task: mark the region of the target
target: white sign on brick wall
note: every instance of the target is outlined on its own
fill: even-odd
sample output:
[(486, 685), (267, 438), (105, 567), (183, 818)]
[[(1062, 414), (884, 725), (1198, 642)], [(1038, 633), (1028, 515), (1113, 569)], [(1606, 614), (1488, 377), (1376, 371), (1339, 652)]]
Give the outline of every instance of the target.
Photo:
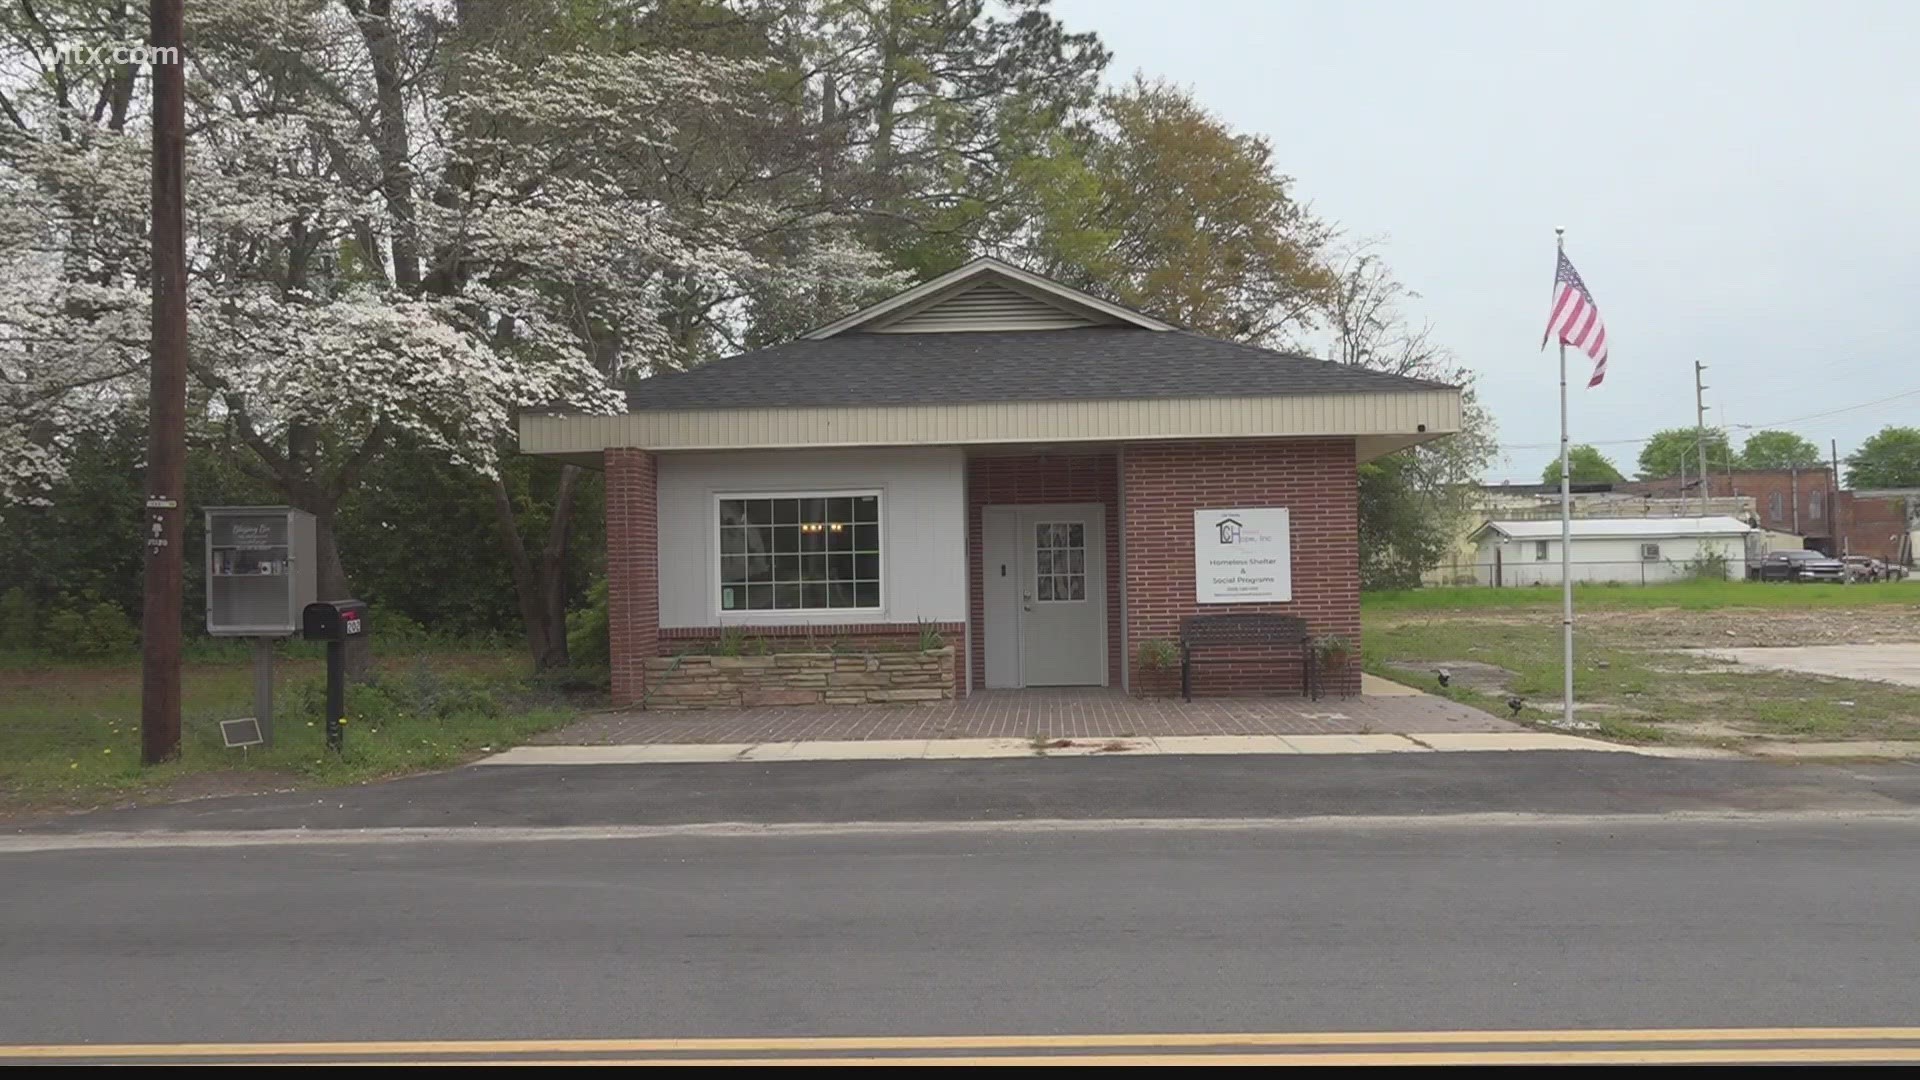
[(1194, 513), (1194, 546), (1197, 602), (1207, 604), (1291, 601), (1290, 517), (1287, 508), (1264, 507), (1203, 510)]

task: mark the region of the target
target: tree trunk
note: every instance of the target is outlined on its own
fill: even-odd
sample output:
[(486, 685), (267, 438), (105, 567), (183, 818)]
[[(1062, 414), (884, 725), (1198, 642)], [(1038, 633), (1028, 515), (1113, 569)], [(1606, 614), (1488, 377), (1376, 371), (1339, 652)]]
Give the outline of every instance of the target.
[(412, 163), (399, 42), (392, 23), (391, 0), (367, 0), (366, 4), (348, 3), (348, 9), (355, 17), (367, 49), (375, 90), (377, 150), (381, 166), (381, 188), (392, 226), (391, 250), (395, 285), (406, 294), (417, 294), (421, 281), (420, 247), (411, 171)]
[(556, 493), (553, 513), (539, 566), (547, 624), (550, 634), (557, 643), (559, 664), (570, 663), (567, 638), (566, 617), (568, 559), (571, 536), (571, 521), (577, 489), (583, 474), (582, 470), (570, 464), (563, 464)]
[(537, 559), (530, 553), (520, 533), (510, 494), (502, 478), (492, 480), (497, 522), (510, 565), (528, 647), (537, 672), (563, 667), (570, 663), (566, 631), (567, 561), (573, 506), (582, 470), (563, 464), (548, 537)]

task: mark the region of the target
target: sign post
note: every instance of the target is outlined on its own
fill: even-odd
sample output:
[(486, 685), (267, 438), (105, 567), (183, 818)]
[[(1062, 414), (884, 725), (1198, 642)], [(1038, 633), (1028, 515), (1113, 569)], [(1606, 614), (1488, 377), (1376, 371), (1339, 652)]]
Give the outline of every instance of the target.
[(253, 667), (254, 715), (262, 745), (273, 745), (272, 715), (274, 639), (297, 632), (303, 606), (314, 599), (317, 565), (314, 517), (286, 506), (206, 507), (206, 570), (207, 630), (210, 635), (250, 638)]
[(253, 637), (252, 645), (254, 717), (257, 721), (262, 743), (271, 747), (273, 739), (273, 639), (268, 637)]

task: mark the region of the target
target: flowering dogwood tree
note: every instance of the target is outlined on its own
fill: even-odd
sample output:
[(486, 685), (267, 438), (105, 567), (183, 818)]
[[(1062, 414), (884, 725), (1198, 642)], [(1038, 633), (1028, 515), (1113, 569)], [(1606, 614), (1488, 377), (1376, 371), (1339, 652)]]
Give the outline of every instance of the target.
[[(736, 134), (762, 125), (769, 82), (760, 63), (675, 49), (575, 50), (530, 59), (472, 45), (447, 8), (376, 0), (212, 0), (194, 5), (189, 44), (190, 375), (201, 416), (230, 433), (240, 466), (319, 519), (321, 591), (350, 594), (331, 528), (338, 505), (372, 459), (403, 439), (489, 476), (520, 409), (618, 410), (620, 381), (695, 362), (725, 343), (755, 299), (779, 298), (796, 271), (812, 294), (863, 300), (899, 284), (821, 208), (782, 203), (775, 188), (751, 182), (763, 162), (733, 163)], [(72, 70), (38, 55), (41, 76), (17, 81), (0, 116), (0, 225), (6, 225), (0, 284), (0, 496), (23, 497), (57, 470), (62, 439), (95, 406), (137, 398), (146, 322), (146, 145), (138, 103), (118, 123), (102, 124), (71, 88), (87, 80), (114, 87), (125, 72)], [(559, 582), (574, 477), (569, 472), (552, 522), (560, 558), (526, 552), (504, 486), (495, 489), (532, 650), (542, 664), (565, 660), (564, 591)]]
[[(84, 76), (59, 62), (56, 37), (77, 14), (55, 4), (43, 13), (24, 8), (0, 14), (0, 509), (10, 502), (36, 501), (59, 472), (71, 434), (122, 399), (124, 379), (142, 368), (146, 350), (148, 299), (137, 269), (144, 264), (147, 154), (125, 135), (132, 85), (124, 70), (101, 68)], [(29, 28), (22, 12), (36, 15)]]

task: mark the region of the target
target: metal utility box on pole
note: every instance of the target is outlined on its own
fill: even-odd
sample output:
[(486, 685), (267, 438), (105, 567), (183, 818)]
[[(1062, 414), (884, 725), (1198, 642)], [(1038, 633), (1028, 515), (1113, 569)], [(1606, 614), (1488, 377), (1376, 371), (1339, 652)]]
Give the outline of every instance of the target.
[(156, 61), (152, 64), (151, 265), (151, 350), (149, 400), (149, 434), (145, 476), (141, 723), (142, 763), (156, 764), (179, 755), (181, 733), (181, 673), (187, 348), (187, 313), (184, 178), (185, 105), (183, 44), (184, 0), (150, 0), (150, 41)]
[(317, 593), (316, 521), (310, 513), (283, 506), (241, 507), (206, 508), (206, 629), (211, 636), (247, 637), (253, 641), (255, 715), (264, 744), (272, 745), (273, 640), (300, 632), (304, 608), (315, 600)]

